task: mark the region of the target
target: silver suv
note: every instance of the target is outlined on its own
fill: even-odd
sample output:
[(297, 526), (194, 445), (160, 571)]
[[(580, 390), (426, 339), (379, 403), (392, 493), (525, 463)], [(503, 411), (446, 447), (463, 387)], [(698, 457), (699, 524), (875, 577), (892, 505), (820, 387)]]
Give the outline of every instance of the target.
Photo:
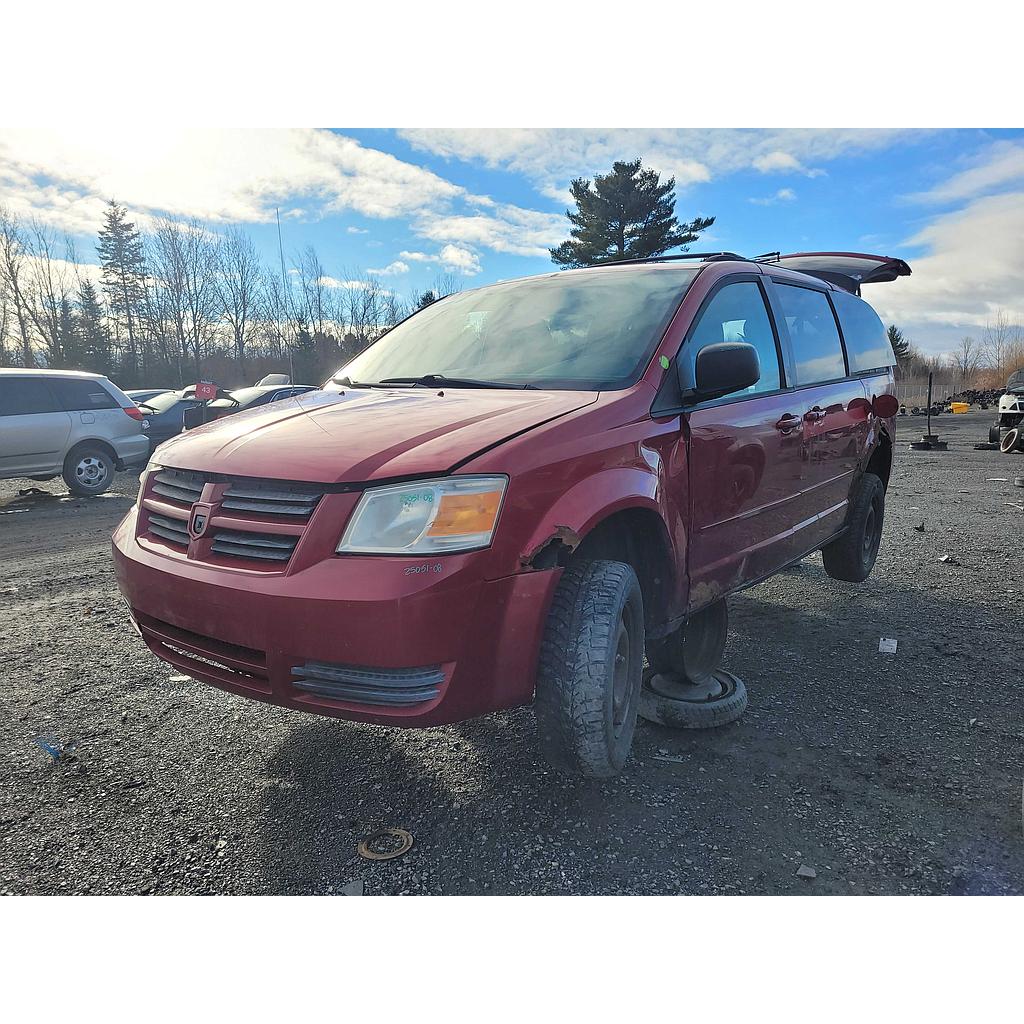
[(100, 494), (112, 484), (114, 471), (145, 463), (149, 453), (149, 441), (142, 428), (143, 412), (119, 389), (102, 375), (75, 371), (0, 369), (0, 479), (22, 477), (45, 481), (61, 475), (73, 495), (84, 496)]

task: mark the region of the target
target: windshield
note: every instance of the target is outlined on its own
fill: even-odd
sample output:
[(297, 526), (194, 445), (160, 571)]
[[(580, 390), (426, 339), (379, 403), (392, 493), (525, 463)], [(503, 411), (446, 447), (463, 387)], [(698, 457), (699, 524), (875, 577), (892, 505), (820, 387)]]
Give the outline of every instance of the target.
[(355, 384), (432, 375), (557, 389), (588, 390), (626, 388), (638, 380), (698, 268), (652, 264), (611, 272), (572, 272), (494, 285), (447, 297), (407, 319), (337, 372)]
[(236, 405), (245, 406), (261, 396), (268, 394), (268, 388), (255, 386), (230, 391), (231, 398), (219, 398), (209, 403), (211, 407), (218, 408), (236, 407)]
[(161, 413), (168, 410), (182, 400), (180, 393), (172, 392), (168, 392), (149, 399), (144, 400), (138, 403), (140, 406), (144, 406), (148, 409), (156, 413)]

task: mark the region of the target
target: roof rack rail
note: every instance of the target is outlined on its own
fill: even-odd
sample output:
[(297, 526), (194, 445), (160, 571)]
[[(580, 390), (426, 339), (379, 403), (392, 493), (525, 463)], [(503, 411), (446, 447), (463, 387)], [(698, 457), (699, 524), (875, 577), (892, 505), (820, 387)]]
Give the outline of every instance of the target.
[(687, 253), (626, 259), (603, 262), (594, 266), (601, 266), (689, 260), (700, 260), (709, 262), (716, 260), (738, 260), (747, 261), (746, 257), (727, 251), (717, 252)]
[(773, 251), (756, 256), (752, 258), (754, 262), (777, 262), (781, 257), (781, 251)]

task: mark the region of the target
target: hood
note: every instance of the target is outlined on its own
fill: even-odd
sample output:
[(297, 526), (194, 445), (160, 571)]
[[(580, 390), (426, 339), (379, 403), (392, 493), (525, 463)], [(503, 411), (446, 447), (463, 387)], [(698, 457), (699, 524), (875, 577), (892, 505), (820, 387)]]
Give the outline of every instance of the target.
[(330, 483), (357, 482), (443, 472), (514, 435), (597, 401), (596, 392), (470, 389), (397, 388), (392, 390), (349, 389), (341, 392), (318, 391), (225, 417), (179, 436), (161, 446), (153, 461), (177, 468), (231, 475)]

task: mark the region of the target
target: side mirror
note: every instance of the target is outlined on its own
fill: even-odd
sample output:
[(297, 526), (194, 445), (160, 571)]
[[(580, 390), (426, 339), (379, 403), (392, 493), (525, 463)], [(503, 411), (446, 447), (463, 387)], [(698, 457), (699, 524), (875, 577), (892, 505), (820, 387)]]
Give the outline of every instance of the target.
[(720, 397), (743, 390), (757, 383), (761, 377), (758, 353), (754, 346), (744, 342), (723, 342), (704, 346), (697, 354), (695, 362), (695, 392), (698, 400), (706, 400)]

